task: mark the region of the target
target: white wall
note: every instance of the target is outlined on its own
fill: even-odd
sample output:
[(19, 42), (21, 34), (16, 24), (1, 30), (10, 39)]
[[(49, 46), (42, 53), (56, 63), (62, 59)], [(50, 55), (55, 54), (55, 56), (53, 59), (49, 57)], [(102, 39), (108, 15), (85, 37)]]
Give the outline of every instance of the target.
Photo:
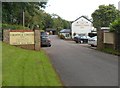
[(72, 38), (74, 38), (73, 34), (75, 33), (78, 34), (85, 34), (87, 36), (90, 31), (91, 33), (92, 27), (93, 29), (92, 23), (83, 17), (82, 17), (76, 21), (72, 23)]
[(120, 12), (120, 0), (118, 3), (118, 9)]

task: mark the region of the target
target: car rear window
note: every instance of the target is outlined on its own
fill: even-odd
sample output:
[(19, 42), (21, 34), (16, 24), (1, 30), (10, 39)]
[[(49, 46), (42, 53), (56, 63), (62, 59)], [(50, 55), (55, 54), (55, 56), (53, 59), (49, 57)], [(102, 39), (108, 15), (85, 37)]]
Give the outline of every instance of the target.
[(41, 36), (47, 36), (49, 35), (45, 32), (41, 32)]

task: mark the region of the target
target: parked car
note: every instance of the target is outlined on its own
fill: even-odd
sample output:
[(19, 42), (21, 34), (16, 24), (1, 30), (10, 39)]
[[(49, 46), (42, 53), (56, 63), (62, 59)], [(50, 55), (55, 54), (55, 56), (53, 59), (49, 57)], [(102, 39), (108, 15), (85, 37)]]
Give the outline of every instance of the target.
[(97, 46), (97, 36), (95, 36), (93, 37), (88, 39), (88, 44), (92, 46), (93, 48), (93, 46)]
[(50, 47), (51, 45), (51, 40), (49, 38), (48, 34), (45, 32), (41, 32), (41, 46), (46, 46)]
[(91, 37), (87, 36), (83, 36), (77, 35), (74, 37), (74, 41), (77, 43), (88, 43), (88, 39)]

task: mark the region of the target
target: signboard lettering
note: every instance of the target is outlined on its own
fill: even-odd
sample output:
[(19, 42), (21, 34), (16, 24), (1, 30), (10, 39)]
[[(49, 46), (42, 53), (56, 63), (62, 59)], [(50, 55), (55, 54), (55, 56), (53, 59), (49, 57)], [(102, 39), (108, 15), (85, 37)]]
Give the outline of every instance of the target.
[(30, 44), (34, 44), (34, 32), (10, 32), (10, 44), (13, 45), (21, 45)]

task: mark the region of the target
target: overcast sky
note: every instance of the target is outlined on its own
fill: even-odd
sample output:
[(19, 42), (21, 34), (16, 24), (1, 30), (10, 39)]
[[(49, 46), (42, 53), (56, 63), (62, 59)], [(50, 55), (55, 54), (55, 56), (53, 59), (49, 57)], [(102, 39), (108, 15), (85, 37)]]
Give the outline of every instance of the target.
[(99, 5), (103, 5), (103, 4), (105, 5), (114, 4), (114, 5), (118, 10), (118, 3), (120, 0), (48, 0), (47, 6), (45, 10), (46, 12), (51, 14), (54, 13), (58, 15), (64, 19), (69, 21), (73, 21), (79, 17), (83, 15), (87, 15), (90, 19), (91, 18), (91, 14), (97, 9)]

